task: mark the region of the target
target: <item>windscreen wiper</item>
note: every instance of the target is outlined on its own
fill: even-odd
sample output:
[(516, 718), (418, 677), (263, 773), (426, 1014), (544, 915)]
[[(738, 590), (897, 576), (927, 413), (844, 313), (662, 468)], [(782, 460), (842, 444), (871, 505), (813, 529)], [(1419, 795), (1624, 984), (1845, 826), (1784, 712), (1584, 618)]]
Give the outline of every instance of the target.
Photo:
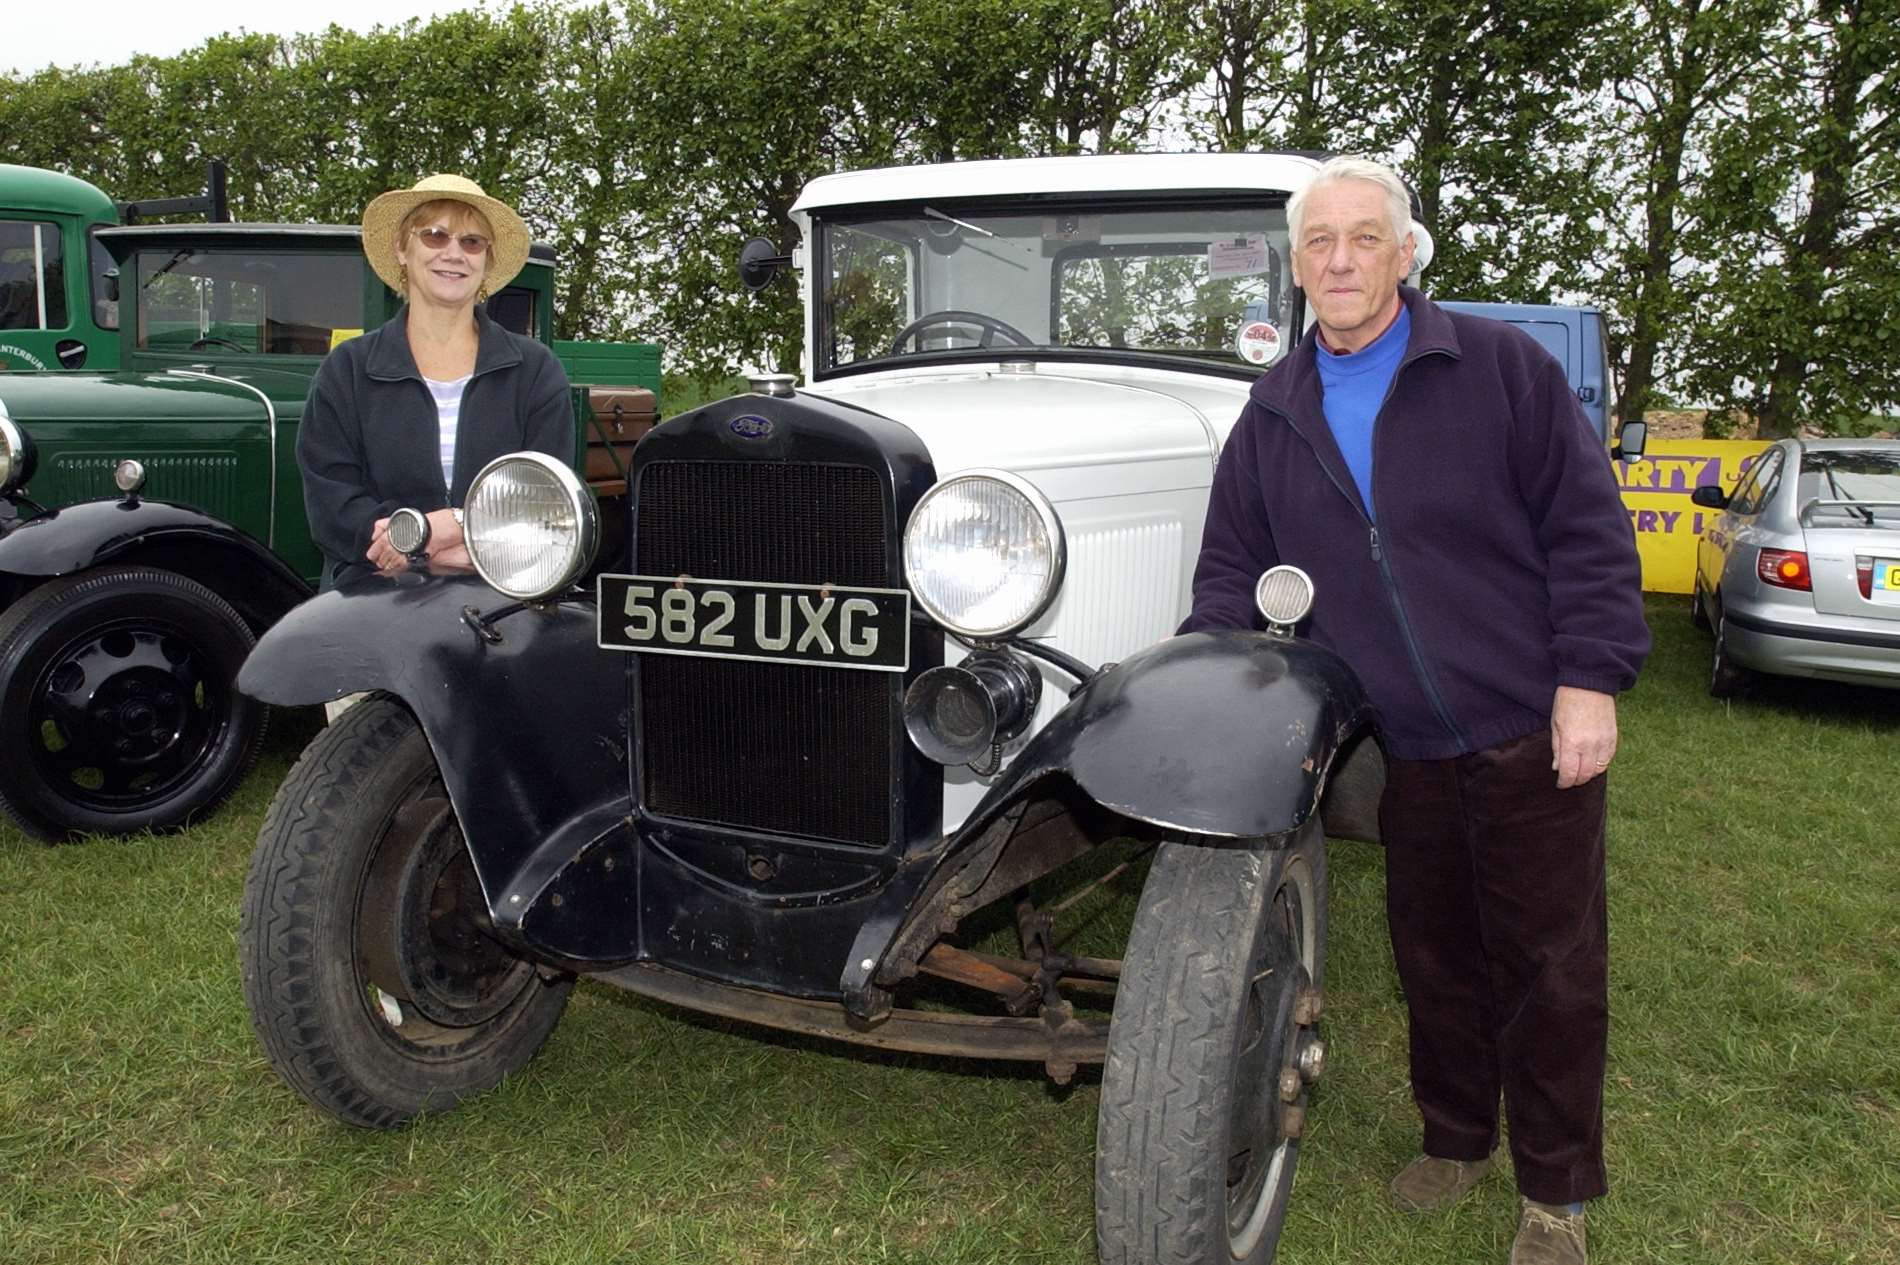
[[(1856, 499), (1839, 487), (1834, 475), (1831, 463), (1823, 459), (1820, 464), (1829, 489), (1835, 500), (1850, 502)], [(1872, 510), (1866, 507), (1848, 504), (1842, 507), (1860, 516), (1870, 527), (1875, 521), (1875, 516)]]

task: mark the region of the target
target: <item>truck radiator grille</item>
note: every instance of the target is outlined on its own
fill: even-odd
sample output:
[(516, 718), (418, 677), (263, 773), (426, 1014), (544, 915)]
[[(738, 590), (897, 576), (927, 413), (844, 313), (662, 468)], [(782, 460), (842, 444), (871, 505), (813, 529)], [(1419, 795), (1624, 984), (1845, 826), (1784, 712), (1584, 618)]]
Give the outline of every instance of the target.
[[(46, 463), (31, 490), (37, 500), (51, 506), (119, 496), (113, 481), (113, 473), (121, 457), (135, 454), (145, 467), (147, 480), (141, 494), (144, 498), (180, 502), (228, 518), (235, 516), (240, 488), (238, 455), (230, 451), (144, 453), (59, 453)], [(261, 473), (258, 477), (260, 497), (264, 483)]]
[[(890, 731), (895, 677), (886, 673), (710, 658), (636, 655), (640, 708), (643, 802), (664, 816), (878, 847), (889, 841), (900, 748)], [(637, 573), (776, 583), (894, 587), (888, 568), (890, 530), (878, 475), (859, 467), (725, 462), (660, 461), (639, 472), (634, 568)]]

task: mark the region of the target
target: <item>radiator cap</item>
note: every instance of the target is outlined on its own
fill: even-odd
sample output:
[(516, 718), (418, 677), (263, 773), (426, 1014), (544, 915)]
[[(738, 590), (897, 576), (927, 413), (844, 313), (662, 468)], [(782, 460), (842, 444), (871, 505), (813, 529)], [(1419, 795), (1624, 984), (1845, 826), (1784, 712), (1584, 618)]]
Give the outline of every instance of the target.
[(749, 389), (755, 393), (777, 397), (790, 397), (794, 395), (795, 375), (782, 373), (760, 373), (747, 375)]

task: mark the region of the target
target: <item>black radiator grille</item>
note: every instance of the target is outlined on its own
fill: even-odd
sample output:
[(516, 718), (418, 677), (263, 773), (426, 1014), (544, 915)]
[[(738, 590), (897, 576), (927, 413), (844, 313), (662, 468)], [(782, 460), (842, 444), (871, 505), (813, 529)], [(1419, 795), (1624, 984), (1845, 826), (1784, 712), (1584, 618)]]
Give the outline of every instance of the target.
[[(669, 816), (879, 847), (891, 837), (891, 799), (901, 747), (891, 732), (891, 673), (680, 656), (637, 655), (644, 761), (641, 784), (648, 809)], [(634, 572), (756, 582), (895, 587), (886, 562), (889, 543), (882, 487), (875, 472), (861, 467), (711, 461), (650, 463), (639, 475)]]

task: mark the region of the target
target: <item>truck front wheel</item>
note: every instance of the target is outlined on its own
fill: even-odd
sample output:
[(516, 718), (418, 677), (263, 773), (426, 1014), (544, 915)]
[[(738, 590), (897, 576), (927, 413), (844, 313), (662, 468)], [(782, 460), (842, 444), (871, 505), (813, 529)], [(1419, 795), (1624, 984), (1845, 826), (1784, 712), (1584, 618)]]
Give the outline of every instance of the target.
[(278, 790), (260, 833), (244, 892), (239, 937), (242, 987), (255, 1031), (273, 1068), (309, 1102), (348, 1124), (388, 1129), (487, 1089), (529, 1062), (555, 1027), (571, 992), (572, 978), (547, 979), (494, 938), (483, 892), (426, 739), (408, 711), (389, 698), (373, 698), (350, 709), (316, 737)]
[(47, 581), (0, 614), (0, 808), (31, 835), (54, 842), (79, 834), (114, 834), (178, 828), (209, 811), (241, 783), (261, 748), (268, 708), (238, 693), (234, 680), (255, 639), (233, 607), (204, 585), (174, 572), (141, 567), (113, 567)]
[(1103, 1265), (1259, 1265), (1273, 1258), (1290, 1195), (1311, 1084), (1321, 1073), (1324, 1055), (1315, 1030), (1322, 998), (1326, 900), (1324, 840), (1315, 819), (1268, 846), (1168, 841), (1157, 850), (1131, 930), (1110, 1031), (1099, 1109), (1096, 1190), (1097, 1243)]

